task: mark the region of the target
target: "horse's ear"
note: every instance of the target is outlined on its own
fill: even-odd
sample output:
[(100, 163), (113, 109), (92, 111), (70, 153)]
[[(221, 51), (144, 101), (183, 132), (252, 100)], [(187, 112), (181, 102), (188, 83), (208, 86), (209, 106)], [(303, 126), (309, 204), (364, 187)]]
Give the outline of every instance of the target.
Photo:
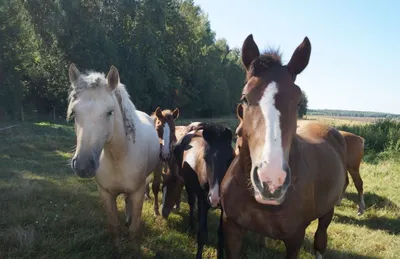
[(292, 56), (288, 64), (287, 65), (288, 68), (294, 76), (295, 76), (301, 73), (307, 66), (309, 62), (311, 51), (311, 44), (308, 38), (309, 37), (305, 37), (302, 43), (297, 47)]
[(179, 109), (177, 107), (172, 113), (174, 120), (175, 120), (179, 117), (180, 113)]
[(107, 75), (107, 78), (108, 86), (111, 91), (115, 89), (118, 85), (120, 80), (119, 73), (116, 67), (112, 66), (111, 67)]
[(250, 65), (254, 59), (261, 55), (260, 54), (258, 47), (253, 38), (252, 34), (250, 34), (245, 40), (242, 46), (242, 57), (241, 55), (242, 62), (246, 69), (247, 70), (249, 69)]
[(71, 63), (69, 67), (69, 79), (72, 84), (79, 78), (80, 74), (79, 70), (78, 69), (74, 63)]
[(160, 119), (161, 118), (163, 117), (161, 108), (159, 107), (157, 107), (155, 111), (155, 113), (156, 117)]
[(242, 121), (243, 119), (243, 104), (239, 103), (236, 110), (236, 114), (239, 120)]

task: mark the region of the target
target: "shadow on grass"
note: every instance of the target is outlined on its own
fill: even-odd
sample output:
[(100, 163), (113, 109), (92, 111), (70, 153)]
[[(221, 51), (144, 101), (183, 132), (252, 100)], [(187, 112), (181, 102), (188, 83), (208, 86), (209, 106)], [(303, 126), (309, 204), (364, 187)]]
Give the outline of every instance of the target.
[(3, 258), (25, 258), (44, 257), (55, 258), (60, 256), (68, 258), (78, 255), (83, 255), (94, 248), (101, 253), (108, 254), (104, 246), (107, 236), (102, 228), (105, 224), (105, 218), (101, 210), (101, 206), (97, 197), (91, 194), (82, 186), (73, 186), (56, 184), (51, 181), (39, 179), (28, 179), (20, 177), (13, 177), (6, 181), (0, 180), (0, 196), (2, 200), (0, 204), (0, 248)]
[[(389, 199), (385, 197), (380, 196), (374, 193), (366, 192), (364, 194), (364, 199), (367, 207), (366, 208), (367, 210), (370, 206), (376, 209), (380, 209), (389, 208), (395, 210), (399, 210), (400, 208), (393, 202)], [(359, 200), (358, 194), (353, 192), (348, 192), (345, 194), (345, 198), (352, 201), (357, 204), (358, 204)]]
[(337, 219), (334, 221), (345, 224), (349, 224), (361, 226), (365, 226), (373, 230), (381, 230), (385, 231), (390, 234), (399, 235), (400, 233), (400, 220), (399, 218), (395, 219), (393, 219), (385, 217), (378, 217), (374, 216), (369, 218), (362, 219), (364, 218), (355, 218), (343, 215), (338, 214), (336, 215)]

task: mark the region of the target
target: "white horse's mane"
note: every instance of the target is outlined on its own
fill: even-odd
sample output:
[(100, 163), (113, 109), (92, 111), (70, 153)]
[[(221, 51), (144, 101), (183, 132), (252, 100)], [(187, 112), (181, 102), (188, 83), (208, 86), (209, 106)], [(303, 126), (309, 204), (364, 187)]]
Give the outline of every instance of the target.
[[(81, 74), (77, 80), (71, 84), (71, 90), (68, 97), (68, 101), (69, 103), (67, 113), (67, 121), (71, 118), (72, 111), (71, 109), (71, 105), (85, 89), (93, 89), (103, 87), (103, 88), (108, 87), (106, 77), (104, 73), (90, 71), (86, 74)], [(119, 82), (118, 86), (113, 90), (113, 94), (114, 94), (117, 100), (120, 107), (123, 119), (124, 127), (126, 135), (128, 136), (132, 133), (132, 141), (135, 142), (135, 136), (136, 131), (134, 122), (135, 120), (135, 111), (137, 110), (135, 106), (130, 99), (129, 93), (127, 91), (125, 85)]]

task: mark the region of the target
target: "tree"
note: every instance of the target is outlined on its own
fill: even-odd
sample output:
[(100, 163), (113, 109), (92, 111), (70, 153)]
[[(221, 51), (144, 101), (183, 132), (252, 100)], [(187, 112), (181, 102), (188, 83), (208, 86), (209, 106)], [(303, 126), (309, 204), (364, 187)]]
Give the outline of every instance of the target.
[(306, 94), (303, 90), (302, 92), (302, 99), (299, 105), (298, 112), (298, 116), (299, 118), (303, 118), (307, 113), (308, 105), (308, 99)]

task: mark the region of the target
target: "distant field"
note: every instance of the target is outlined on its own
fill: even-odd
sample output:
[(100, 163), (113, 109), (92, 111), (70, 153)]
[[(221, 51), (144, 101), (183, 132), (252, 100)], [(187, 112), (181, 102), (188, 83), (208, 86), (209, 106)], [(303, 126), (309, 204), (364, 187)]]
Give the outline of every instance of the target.
[[(84, 180), (74, 175), (69, 166), (68, 161), (72, 154), (75, 138), (71, 126), (44, 123), (34, 124), (26, 123), (18, 127), (0, 132), (0, 258), (111, 258), (111, 245), (107, 230), (106, 214), (100, 204), (94, 179)], [(328, 230), (328, 250), (325, 258), (339, 259), (344, 258), (398, 258), (400, 251), (400, 165), (399, 159), (388, 159), (375, 163), (362, 163), (361, 174), (364, 180), (365, 198), (367, 209), (363, 216), (357, 217), (357, 195), (351, 182), (342, 206), (336, 208), (333, 222)], [(144, 229), (142, 249), (145, 258), (194, 258), (196, 250), (196, 235), (188, 233), (188, 206), (184, 196), (181, 213), (171, 214), (168, 221), (153, 216), (152, 201), (145, 201), (142, 224)], [(258, 248), (252, 241), (253, 235), (249, 233), (244, 246), (248, 258), (284, 258), (284, 247), (282, 242), (268, 239), (264, 248)], [(209, 214), (209, 243), (204, 250), (204, 258), (216, 258), (217, 230), (219, 210)], [(305, 244), (301, 251), (300, 258), (314, 258), (312, 252), (312, 240), (316, 226), (316, 221), (307, 230)], [(125, 232), (124, 245), (124, 258), (130, 258), (130, 245)], [(119, 208), (122, 223), (124, 205), (119, 198)], [(235, 125), (235, 119), (218, 119), (221, 121)]]

